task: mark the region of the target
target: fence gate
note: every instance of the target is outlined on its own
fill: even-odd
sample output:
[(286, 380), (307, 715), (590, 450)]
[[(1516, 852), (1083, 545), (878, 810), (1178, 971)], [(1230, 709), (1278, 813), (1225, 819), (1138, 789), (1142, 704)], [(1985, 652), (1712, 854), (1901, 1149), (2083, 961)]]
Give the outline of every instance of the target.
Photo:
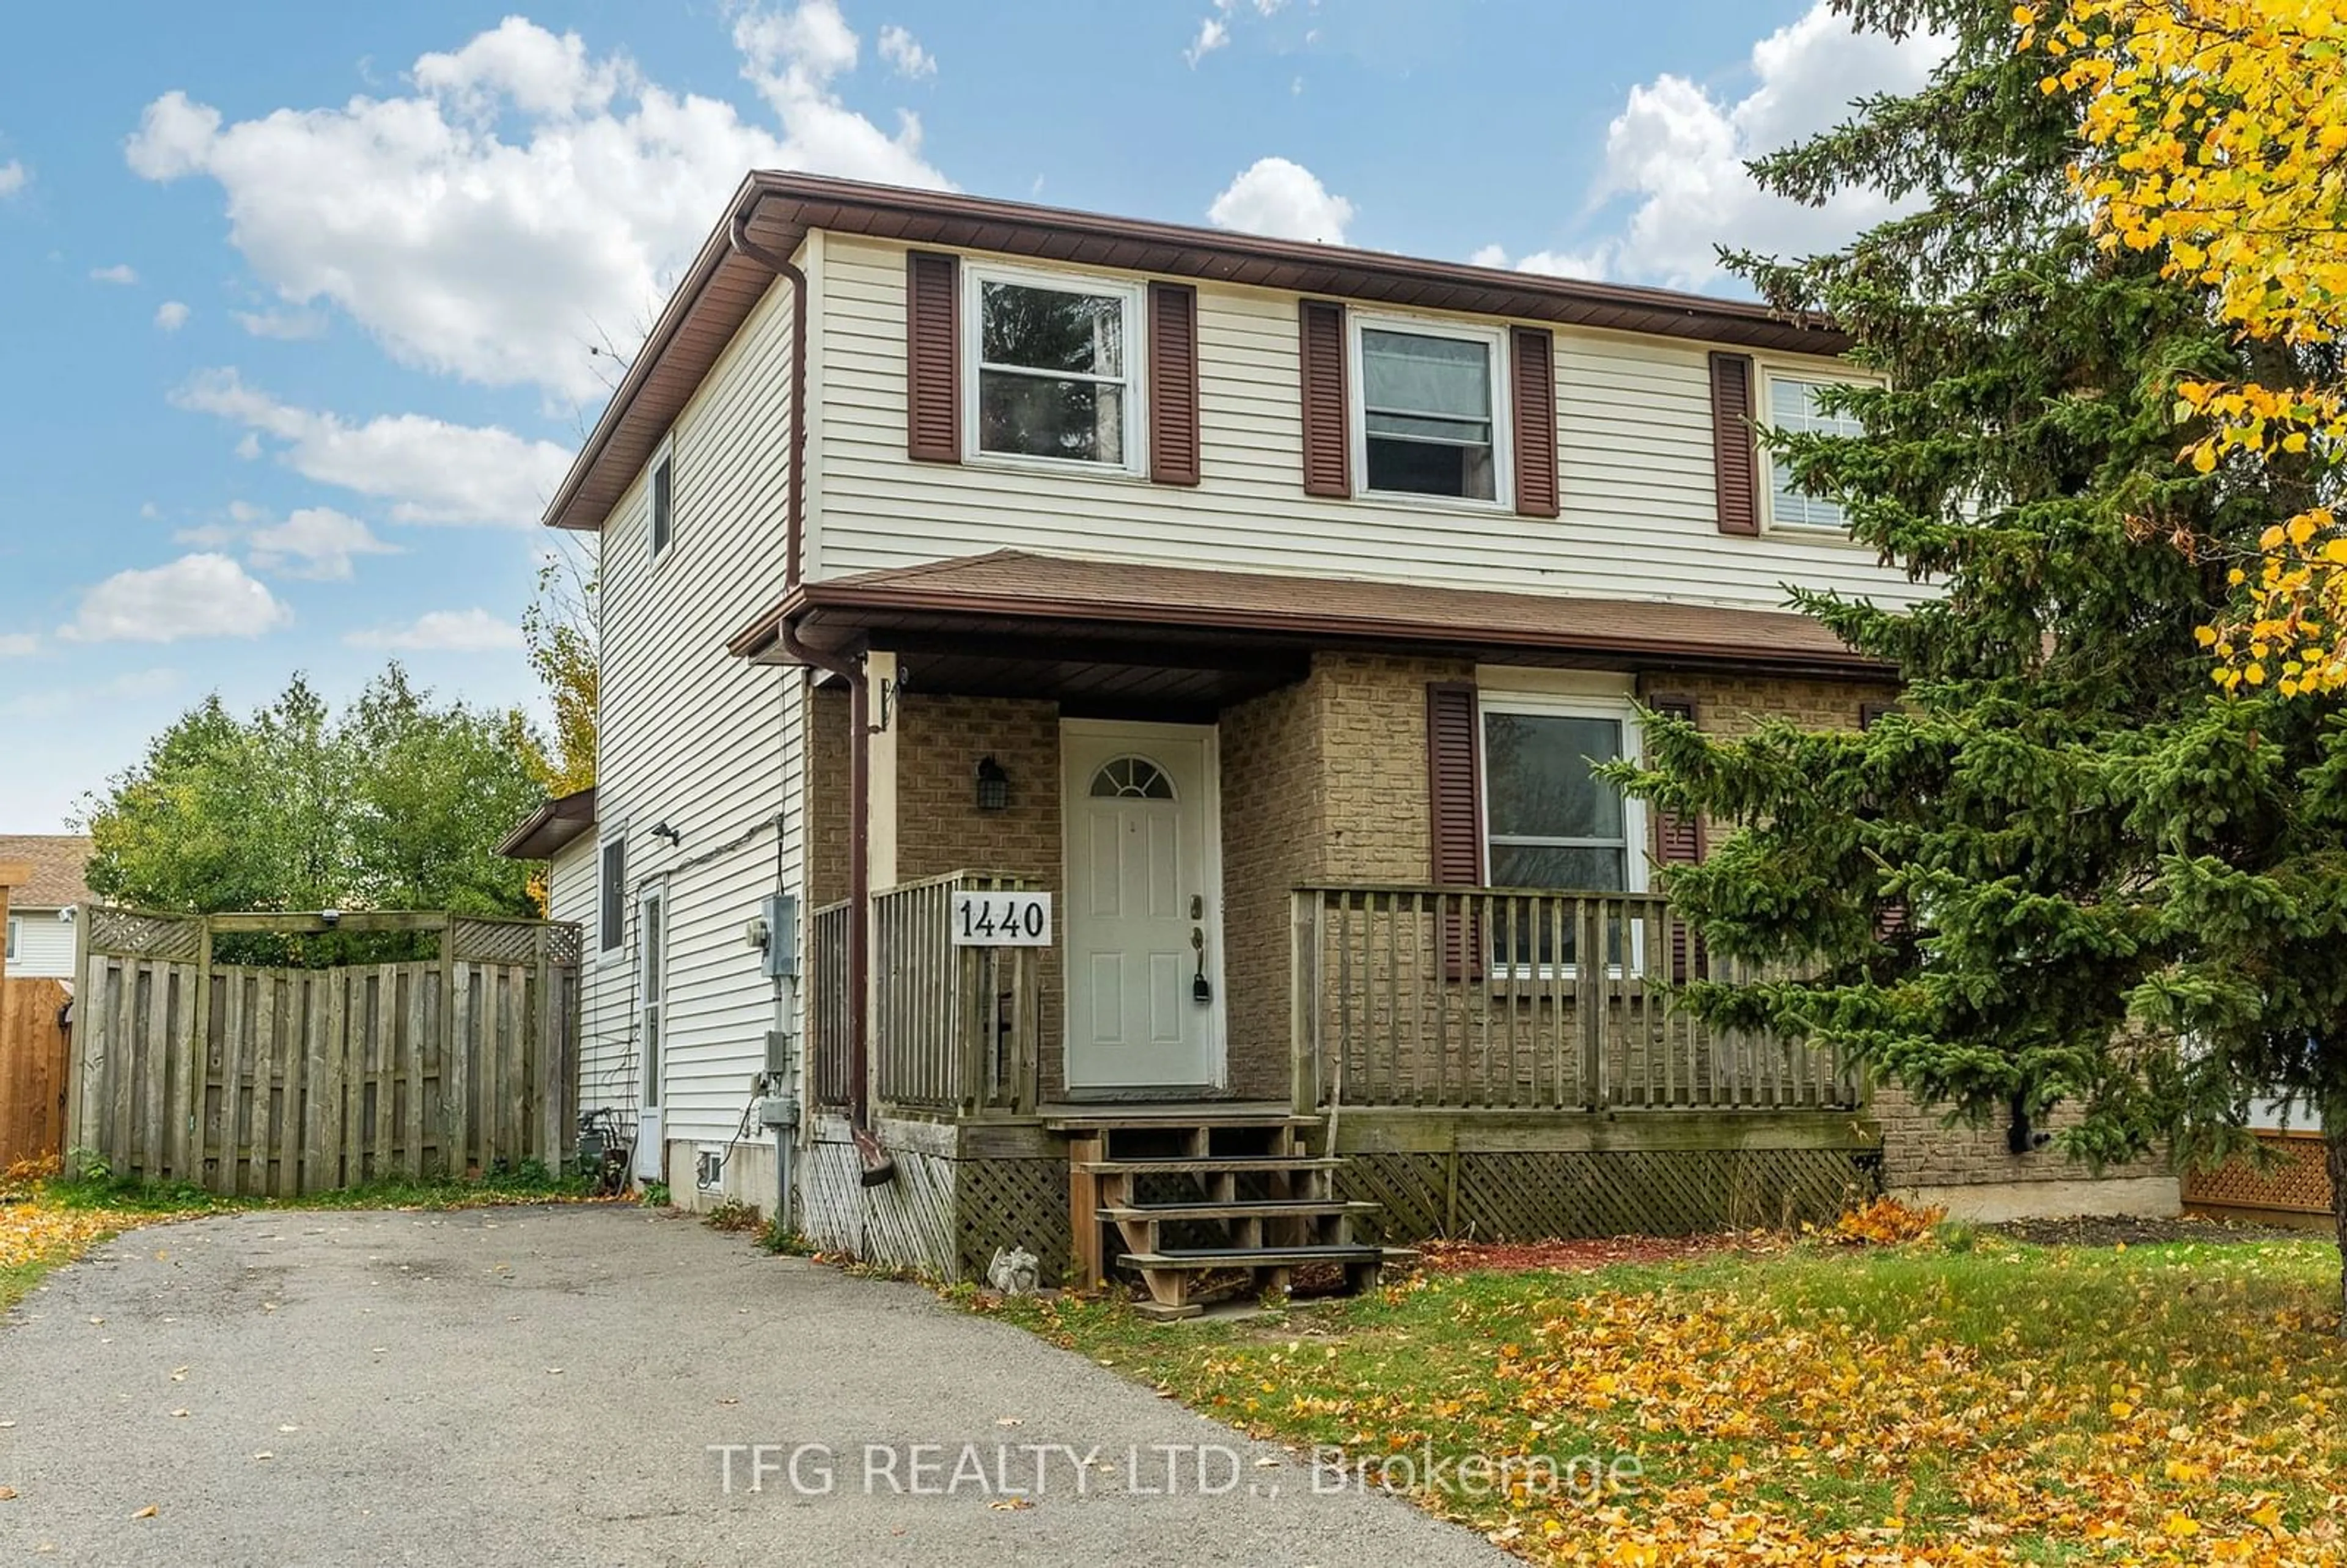
[(0, 979), (0, 1171), (19, 1162), (42, 1160), (63, 1153), (68, 1044), (64, 1018), (71, 992), (60, 981), (46, 979)]
[[(484, 1173), (533, 1160), (558, 1168), (572, 1143), (580, 939), (576, 925), (423, 913), (166, 916), (101, 907), (85, 910), (68, 1087), (67, 1142), (123, 1175), (193, 1183), (221, 1194), (302, 1195), (391, 1177), (425, 1179)], [(214, 962), (214, 938), (225, 935), (313, 935), (331, 931), (436, 938), (437, 958), (316, 968), (261, 967)]]

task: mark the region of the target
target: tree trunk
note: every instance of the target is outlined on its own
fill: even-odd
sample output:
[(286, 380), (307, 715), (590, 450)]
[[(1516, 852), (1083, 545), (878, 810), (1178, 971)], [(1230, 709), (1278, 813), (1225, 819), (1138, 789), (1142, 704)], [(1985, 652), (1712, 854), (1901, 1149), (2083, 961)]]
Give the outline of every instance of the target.
[(2326, 1120), (2327, 1166), (2332, 1194), (2332, 1215), (2342, 1258), (2340, 1336), (2347, 1339), (2347, 1116), (2334, 1108)]

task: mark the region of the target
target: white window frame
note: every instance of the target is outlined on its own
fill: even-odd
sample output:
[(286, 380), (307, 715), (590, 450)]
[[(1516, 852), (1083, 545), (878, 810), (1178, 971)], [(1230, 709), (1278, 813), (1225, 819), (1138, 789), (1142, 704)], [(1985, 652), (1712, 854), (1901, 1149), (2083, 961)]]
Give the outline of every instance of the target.
[(0, 961), (13, 963), (19, 959), (21, 948), (20, 930), (23, 917), (12, 914), (5, 920), (5, 938), (0, 938), (5, 946), (0, 946)]
[[(674, 550), (677, 532), (677, 491), (672, 434), (663, 436), (645, 469), (645, 506), (647, 549), (650, 559), (656, 565)], [(658, 506), (658, 474), (664, 464), (669, 469), (669, 511), (667, 538), (663, 542), (659, 530)]]
[[(1764, 442), (1756, 443), (1762, 533), (1810, 540), (1849, 542), (1850, 531), (1846, 511), (1841, 523), (1829, 525), (1779, 520), (1776, 514), (1777, 472), (1778, 459)], [(1765, 428), (1773, 428), (1774, 387), (1779, 382), (1815, 385), (1881, 386), (1884, 384), (1874, 378), (1764, 362), (1757, 365), (1758, 375), (1757, 422)]]
[[(639, 949), (634, 998), (640, 1064), (638, 1105), (644, 1110), (661, 1111), (665, 1101), (663, 1080), (669, 1055), (670, 1038), (668, 1030), (669, 926), (665, 881), (656, 880), (641, 888), (632, 900)], [(657, 907), (657, 918), (647, 920), (647, 910)]]
[[(961, 266), (960, 395), (964, 462), (1100, 477), (1146, 479), (1149, 475), (1147, 386), (1147, 288), (1143, 282), (971, 261)], [(981, 443), (982, 415), (979, 401), (983, 330), (983, 289), (989, 283), (1039, 288), (1071, 293), (1116, 296), (1124, 302), (1124, 376), (1068, 376), (1124, 386), (1123, 463), (1112, 464), (1081, 459), (985, 450)]]
[[(628, 923), (631, 911), (626, 886), (627, 861), (631, 853), (625, 823), (615, 825), (597, 839), (595, 866), (595, 935), (590, 946), (593, 960), (599, 965), (625, 954), (628, 942)], [(602, 945), (607, 870), (606, 853), (614, 843), (620, 846), (622, 857), (618, 942), (608, 948)]]
[[(1484, 806), (1480, 845), (1483, 885), (1491, 886), (1492, 834), (1489, 822), (1490, 786), (1486, 752), (1485, 715), (1493, 712), (1609, 721), (1620, 723), (1623, 742), (1622, 760), (1643, 763), (1643, 732), (1632, 700), (1539, 692), (1482, 690), (1479, 692), (1475, 734), (1478, 791)], [(1622, 792), (1625, 897), (1650, 892), (1651, 863), (1648, 815), (1645, 801)], [(1502, 963), (1493, 958), (1494, 972), (1513, 979), (1574, 978), (1579, 962), (1557, 965)], [(1645, 973), (1644, 923), (1632, 925), (1629, 974), (1635, 977)], [(1608, 978), (1624, 978), (1621, 964), (1606, 964)]]
[[(1346, 313), (1348, 439), (1356, 497), (1385, 503), (1488, 512), (1512, 512), (1515, 507), (1509, 335), (1505, 328), (1434, 317), (1349, 310)], [(1366, 421), (1366, 385), (1363, 373), (1362, 333), (1365, 329), (1480, 343), (1487, 348), (1491, 381), (1494, 495), (1491, 499), (1371, 489), (1368, 485)]]

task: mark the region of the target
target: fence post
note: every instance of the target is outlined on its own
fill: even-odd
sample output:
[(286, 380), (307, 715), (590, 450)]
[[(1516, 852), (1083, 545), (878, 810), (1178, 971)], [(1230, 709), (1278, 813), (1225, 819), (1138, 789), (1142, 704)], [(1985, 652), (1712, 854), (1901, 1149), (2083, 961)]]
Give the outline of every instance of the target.
[(1298, 1115), (1315, 1114), (1320, 1102), (1318, 1021), (1320, 996), (1317, 912), (1321, 895), (1298, 889), (1291, 894), (1291, 966), (1290, 987), (1291, 1035), (1291, 1109)]
[[(179, 1158), (173, 1173), (180, 1179), (202, 1184), (205, 1164), (202, 1121), (209, 1060), (213, 931), (210, 915), (197, 916), (198, 941), (194, 979), (193, 1019), (189, 1039), (183, 1044), (185, 1069), (171, 1147), (178, 1151)], [(224, 1138), (223, 1162), (232, 1160), (235, 1084), (232, 1071), (224, 1088), (225, 1112), (229, 1130)], [(232, 1184), (226, 1190), (231, 1194), (238, 1189)]]
[(67, 1121), (63, 1153), (67, 1171), (77, 1152), (85, 1146), (85, 1091), (87, 1071), (85, 1060), (87, 1043), (94, 1031), (90, 1025), (90, 1005), (102, 989), (93, 984), (91, 956), (91, 928), (95, 917), (95, 906), (85, 905), (77, 911), (75, 943), (75, 992), (71, 1011), (72, 1024), (68, 1048)]
[(1583, 897), (1575, 900), (1574, 997), (1581, 1034), (1583, 1081), (1591, 1110), (1598, 1109), (1609, 1102), (1611, 1091), (1604, 1081), (1606, 1005), (1604, 927), (1602, 900)]

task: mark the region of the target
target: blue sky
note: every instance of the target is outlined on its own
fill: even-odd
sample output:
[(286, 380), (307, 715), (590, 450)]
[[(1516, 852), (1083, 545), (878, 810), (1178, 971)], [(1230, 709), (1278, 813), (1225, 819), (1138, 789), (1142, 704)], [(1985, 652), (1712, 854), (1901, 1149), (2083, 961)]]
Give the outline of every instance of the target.
[(1854, 93), (1920, 80), (1932, 46), (1855, 38), (1809, 0), (1656, 0), (1639, 7), (1553, 0), (1033, 0), (1015, 6), (923, 0), (770, 0), (765, 4), (323, 6), (245, 3), (49, 8), (13, 18), (0, 62), (0, 729), (15, 739), (0, 773), (0, 831), (50, 831), (179, 711), (213, 690), (241, 708), (266, 700), (298, 669), (342, 698), (394, 656), (436, 689), (497, 704), (531, 699), (514, 628), (547, 538), (534, 518), (613, 373), (659, 302), (750, 164), (795, 167), (1455, 259), (1716, 290), (1715, 241), (1798, 251), (1834, 243), (1874, 213), (1862, 200), (1816, 213), (1768, 201), (1740, 174), (1739, 159), (1829, 123)]

